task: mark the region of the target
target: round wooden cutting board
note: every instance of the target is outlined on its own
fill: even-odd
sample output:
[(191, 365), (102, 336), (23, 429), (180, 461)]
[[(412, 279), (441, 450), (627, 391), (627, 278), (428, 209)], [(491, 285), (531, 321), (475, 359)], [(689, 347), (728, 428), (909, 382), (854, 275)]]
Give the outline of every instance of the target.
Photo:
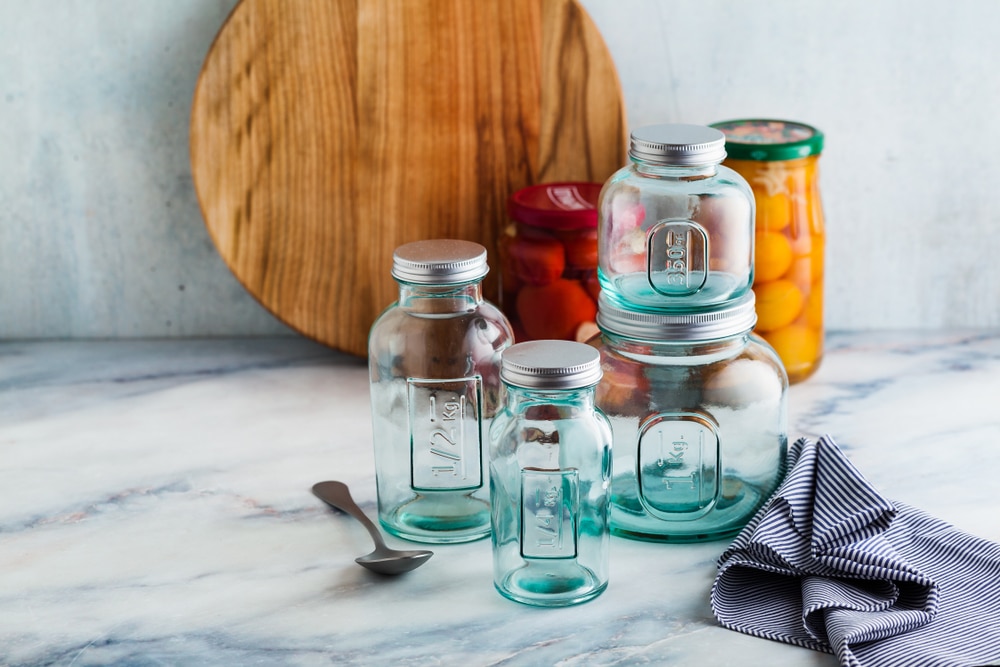
[[(396, 298), (397, 287), (390, 274), (392, 252), (400, 244), (426, 238), (462, 238), (484, 244), (496, 269), (495, 240), (506, 219), (506, 200), (513, 191), (534, 183), (567, 180), (603, 181), (624, 162), (626, 131), (621, 92), (613, 62), (595, 26), (575, 0), (242, 0), (220, 31), (204, 63), (193, 100), (190, 143), (194, 181), (207, 227), (222, 257), (247, 290), (279, 319), (308, 337), (352, 354), (365, 355), (369, 328), (381, 310)], [(487, 296), (495, 294), (495, 270), (487, 281)]]

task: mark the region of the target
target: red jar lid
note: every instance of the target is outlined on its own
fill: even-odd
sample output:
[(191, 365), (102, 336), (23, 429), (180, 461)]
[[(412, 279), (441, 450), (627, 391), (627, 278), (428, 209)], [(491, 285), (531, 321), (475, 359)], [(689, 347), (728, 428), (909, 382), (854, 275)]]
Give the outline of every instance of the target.
[(597, 206), (602, 184), (586, 182), (562, 182), (541, 184), (521, 189), (515, 192), (508, 201), (508, 213), (514, 220), (532, 226), (553, 229), (585, 229), (597, 227)]

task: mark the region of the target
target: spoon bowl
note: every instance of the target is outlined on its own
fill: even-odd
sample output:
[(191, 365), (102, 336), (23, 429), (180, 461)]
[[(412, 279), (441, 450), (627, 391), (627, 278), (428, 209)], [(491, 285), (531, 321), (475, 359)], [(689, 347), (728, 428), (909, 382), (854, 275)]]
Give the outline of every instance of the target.
[(394, 575), (403, 573), (419, 567), (432, 556), (433, 552), (425, 550), (397, 550), (389, 548), (385, 543), (378, 529), (354, 501), (346, 484), (338, 481), (322, 481), (312, 487), (313, 494), (332, 507), (350, 514), (364, 525), (370, 534), (375, 544), (375, 548), (371, 553), (354, 559), (357, 563), (374, 572), (385, 575)]

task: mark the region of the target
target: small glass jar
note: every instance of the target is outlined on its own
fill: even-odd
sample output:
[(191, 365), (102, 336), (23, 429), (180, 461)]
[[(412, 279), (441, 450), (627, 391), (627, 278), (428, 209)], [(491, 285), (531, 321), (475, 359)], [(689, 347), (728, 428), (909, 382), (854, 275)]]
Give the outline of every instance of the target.
[(509, 324), (498, 308), (483, 299), (481, 281), (488, 271), (484, 246), (460, 240), (429, 240), (406, 244), (395, 249), (392, 273), (399, 285), (399, 299), (385, 310), (372, 326), (368, 349), (379, 520), (388, 532), (413, 541), (440, 543), (464, 542), (486, 537), (490, 530), (489, 493), (486, 475), (485, 438), (500, 401), (501, 387), (499, 377), (500, 353), (514, 342)]
[(627, 308), (654, 311), (694, 311), (727, 305), (749, 292), (753, 281), (753, 195), (745, 180), (736, 172), (720, 164), (725, 157), (724, 136), (718, 129), (695, 125), (658, 125), (636, 129), (631, 135), (629, 156), (632, 163), (616, 172), (603, 187), (599, 204), (599, 278), (602, 289), (615, 304)]
[(786, 374), (775, 352), (762, 340), (751, 333), (755, 317), (752, 291), (731, 306), (697, 314), (667, 315), (635, 312), (618, 308), (602, 296), (597, 320), (603, 334), (590, 343), (601, 351), (604, 377), (597, 391), (597, 404), (611, 420), (614, 443), (614, 476), (612, 484), (612, 533), (641, 540), (685, 542), (729, 538), (738, 533), (776, 488), (783, 476), (787, 445)]
[(556, 339), (585, 341), (598, 332), (595, 322), (597, 296), (600, 288), (597, 276), (597, 201), (602, 186), (598, 183), (567, 182), (536, 185), (516, 191), (508, 201), (508, 212), (512, 220), (504, 229), (498, 241), (500, 259), (500, 306), (511, 322), (517, 340)]
[(577, 342), (548, 340), (520, 343), (503, 352), (501, 378), (507, 391), (504, 406), (490, 430), (490, 467), (494, 585), (504, 597), (527, 604), (552, 607), (582, 603), (597, 596), (607, 587), (609, 571), (609, 509), (611, 470), (611, 432), (606, 417), (594, 407), (595, 386), (601, 378), (600, 356), (594, 348)]
[(757, 332), (771, 344), (781, 357), (792, 383), (806, 379), (819, 368), (823, 352), (823, 288), (825, 233), (818, 177), (818, 159), (823, 147), (823, 134), (812, 126), (781, 120), (738, 120), (715, 124), (726, 136), (728, 157), (725, 164), (741, 174), (751, 185), (756, 201), (756, 246), (754, 290), (757, 295)]

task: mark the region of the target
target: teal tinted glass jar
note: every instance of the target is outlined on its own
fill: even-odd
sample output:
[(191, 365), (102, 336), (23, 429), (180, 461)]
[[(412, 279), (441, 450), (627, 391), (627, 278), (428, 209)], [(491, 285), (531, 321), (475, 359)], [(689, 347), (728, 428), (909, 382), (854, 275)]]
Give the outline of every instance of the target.
[(503, 353), (501, 378), (507, 391), (505, 401), (490, 430), (490, 468), (494, 585), (508, 599), (537, 606), (564, 606), (583, 602), (598, 596), (607, 587), (609, 566), (609, 511), (611, 468), (611, 431), (606, 418), (594, 405), (595, 387), (601, 377), (600, 356), (594, 348), (578, 342), (547, 340), (516, 344)]
[(399, 285), (399, 298), (374, 322), (369, 338), (369, 368), (379, 520), (388, 532), (410, 540), (437, 543), (464, 542), (486, 537), (490, 532), (489, 488), (486, 473), (485, 437), (500, 402), (500, 352), (514, 342), (510, 326), (498, 308), (482, 298), (481, 280), (487, 274), (486, 251), (480, 244), (455, 240), (429, 240), (402, 245), (394, 252), (392, 274)]
[(590, 342), (601, 351), (604, 374), (597, 391), (597, 404), (611, 420), (614, 440), (614, 476), (612, 484), (612, 532), (633, 539), (685, 542), (729, 538), (741, 529), (776, 488), (783, 475), (787, 444), (787, 375), (773, 348), (750, 332), (756, 319), (752, 291), (732, 306), (696, 314), (680, 315), (647, 314), (618, 308), (602, 295), (597, 319), (603, 334)]
[(726, 155), (724, 133), (706, 126), (673, 124), (641, 127), (631, 133), (628, 164), (611, 176), (602, 189), (598, 209), (598, 274), (602, 290), (614, 303), (625, 308), (649, 310), (694, 311), (708, 307), (720, 307), (738, 300), (750, 291), (753, 280), (754, 200), (750, 187), (740, 174), (720, 164)]

